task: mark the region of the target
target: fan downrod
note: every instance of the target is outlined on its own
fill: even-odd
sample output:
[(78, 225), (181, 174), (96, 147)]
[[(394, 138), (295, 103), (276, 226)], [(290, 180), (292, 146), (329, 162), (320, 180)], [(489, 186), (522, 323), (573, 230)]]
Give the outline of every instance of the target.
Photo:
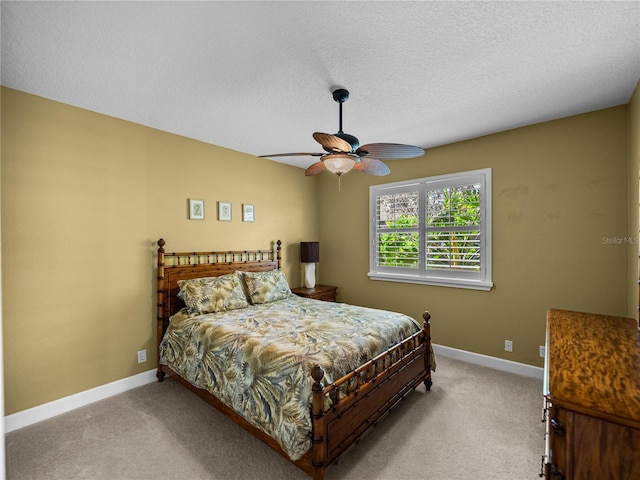
[(359, 140), (354, 136), (343, 132), (342, 123), (342, 104), (348, 99), (349, 95), (348, 90), (344, 89), (337, 89), (333, 91), (333, 97), (336, 102), (339, 103), (339, 129), (335, 136), (345, 141), (350, 144), (351, 148), (350, 152), (354, 152), (359, 146)]

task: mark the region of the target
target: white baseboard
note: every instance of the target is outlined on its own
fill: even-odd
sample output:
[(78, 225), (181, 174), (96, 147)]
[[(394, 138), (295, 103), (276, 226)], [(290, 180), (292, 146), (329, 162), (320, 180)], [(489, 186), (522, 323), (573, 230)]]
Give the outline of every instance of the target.
[[(10, 415), (5, 417), (5, 434), (13, 431), (59, 415), (140, 386), (156, 381), (156, 370), (154, 369), (133, 376), (110, 383)], [(453, 348), (440, 345), (433, 344), (434, 352), (438, 355), (455, 359), (478, 365), (542, 380), (544, 372), (542, 368)]]
[(41, 405), (9, 415), (4, 417), (5, 423), (5, 432), (7, 433), (39, 422), (107, 398), (134, 388), (156, 381), (156, 368), (139, 374), (72, 395)]
[(543, 368), (489, 356), (435, 344), (433, 344), (433, 349), (436, 355), (439, 355), (494, 369), (537, 379), (543, 380)]

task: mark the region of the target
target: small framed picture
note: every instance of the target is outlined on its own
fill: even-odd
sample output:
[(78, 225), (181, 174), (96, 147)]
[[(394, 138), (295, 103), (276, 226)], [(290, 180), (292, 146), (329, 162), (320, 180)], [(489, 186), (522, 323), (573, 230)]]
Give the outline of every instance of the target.
[(218, 221), (232, 221), (232, 204), (227, 202), (218, 202)]
[(189, 219), (198, 220), (204, 220), (205, 216), (204, 209), (204, 200), (196, 199), (189, 199)]
[(255, 212), (254, 205), (250, 204), (243, 204), (243, 218), (242, 218), (244, 222), (254, 222), (255, 220)]

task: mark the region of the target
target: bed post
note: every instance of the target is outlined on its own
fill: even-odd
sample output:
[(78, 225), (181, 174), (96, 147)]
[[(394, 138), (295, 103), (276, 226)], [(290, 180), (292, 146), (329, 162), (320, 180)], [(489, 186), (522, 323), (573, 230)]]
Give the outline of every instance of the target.
[(325, 372), (321, 366), (317, 365), (312, 368), (311, 375), (314, 381), (312, 388), (312, 454), (313, 480), (321, 480), (324, 475), (326, 456), (326, 444), (324, 436), (325, 431), (324, 418), (324, 387), (322, 383)]
[[(158, 300), (157, 309), (157, 333), (158, 355), (159, 353), (159, 348), (164, 332), (164, 312), (165, 314), (164, 304), (165, 300), (164, 295), (164, 265), (164, 248), (165, 242), (163, 239), (159, 239), (157, 243), (159, 247), (157, 251), (157, 296)], [(160, 358), (158, 358), (158, 367), (156, 375), (159, 382), (163, 381), (165, 375), (160, 366)]]
[(281, 267), (281, 244), (282, 244), (281, 240), (277, 240), (276, 245), (276, 253), (277, 269), (280, 269)]
[(422, 316), (423, 316), (424, 322), (423, 327), (425, 347), (424, 360), (425, 364), (426, 376), (424, 382), (427, 391), (431, 389), (432, 383), (431, 376), (432, 350), (430, 328), (430, 320), (431, 316), (429, 312), (425, 311)]

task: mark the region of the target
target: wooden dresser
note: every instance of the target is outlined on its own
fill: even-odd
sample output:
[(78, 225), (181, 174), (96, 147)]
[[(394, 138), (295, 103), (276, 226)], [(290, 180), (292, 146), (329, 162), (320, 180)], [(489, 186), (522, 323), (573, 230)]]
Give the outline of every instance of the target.
[(317, 284), (312, 288), (300, 287), (290, 289), (295, 294), (302, 297), (332, 302), (336, 302), (337, 294), (337, 286), (321, 285)]
[(640, 338), (637, 323), (634, 319), (560, 310), (549, 310), (547, 317), (547, 331), (544, 388), (547, 430), (545, 473), (547, 480), (640, 480)]

